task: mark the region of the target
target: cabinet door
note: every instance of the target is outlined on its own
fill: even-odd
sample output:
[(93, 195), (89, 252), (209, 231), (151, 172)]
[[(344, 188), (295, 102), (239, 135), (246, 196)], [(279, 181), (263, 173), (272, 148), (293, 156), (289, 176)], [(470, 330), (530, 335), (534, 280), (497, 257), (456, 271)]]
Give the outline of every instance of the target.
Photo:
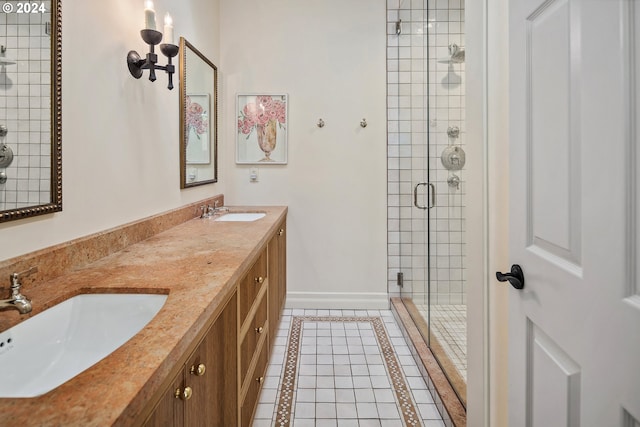
[(268, 358), (268, 344), (266, 340), (263, 340), (255, 369), (247, 380), (248, 384), (247, 391), (241, 407), (241, 421), (240, 425), (243, 427), (247, 427), (251, 426), (254, 413), (256, 408), (257, 402), (265, 377)]
[(267, 255), (264, 251), (249, 271), (239, 283), (239, 308), (240, 324), (243, 325), (257, 297), (264, 286), (267, 286)]
[(175, 397), (176, 390), (183, 390), (184, 386), (183, 371), (180, 371), (154, 410), (150, 417), (144, 424), (145, 427), (160, 427), (173, 426), (178, 427), (183, 426), (184, 414), (184, 402), (178, 398)]
[(237, 331), (236, 308), (236, 296), (235, 293), (187, 362), (185, 372), (185, 383), (192, 388), (192, 397), (185, 404), (185, 425), (189, 427), (225, 427), (237, 425)]
[(287, 276), (286, 267), (287, 263), (286, 261), (287, 257), (286, 230), (286, 220), (282, 222), (282, 223), (278, 233), (278, 251), (279, 291), (279, 306), (280, 314), (284, 306), (286, 300), (287, 284)]
[(267, 333), (268, 324), (267, 321), (267, 296), (263, 294), (255, 314), (245, 335), (241, 338), (240, 355), (240, 384), (244, 384), (245, 378), (257, 347), (260, 340), (261, 336)]
[(269, 324), (270, 334), (269, 339), (272, 346), (276, 336), (286, 293), (286, 224), (284, 220), (275, 235), (270, 240), (268, 246), (268, 264), (269, 286)]

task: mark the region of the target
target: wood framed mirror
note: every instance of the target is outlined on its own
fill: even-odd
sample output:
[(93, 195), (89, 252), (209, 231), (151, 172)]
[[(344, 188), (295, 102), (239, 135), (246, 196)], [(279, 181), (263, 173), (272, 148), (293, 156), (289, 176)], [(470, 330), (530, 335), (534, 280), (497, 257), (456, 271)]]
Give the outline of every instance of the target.
[(180, 70), (180, 178), (181, 188), (185, 188), (217, 182), (217, 109), (218, 105), (217, 92), (217, 67), (205, 56), (183, 37), (181, 37), (179, 58)]
[[(38, 3), (20, 3), (8, 2), (7, 7), (3, 9), (6, 20), (0, 24), (0, 33), (7, 35), (0, 46), (0, 95), (7, 103), (0, 106), (0, 222), (4, 222), (62, 211), (62, 156), (61, 152), (62, 138), (61, 107), (62, 41), (61, 0), (46, 0)], [(11, 34), (24, 36), (14, 38)]]

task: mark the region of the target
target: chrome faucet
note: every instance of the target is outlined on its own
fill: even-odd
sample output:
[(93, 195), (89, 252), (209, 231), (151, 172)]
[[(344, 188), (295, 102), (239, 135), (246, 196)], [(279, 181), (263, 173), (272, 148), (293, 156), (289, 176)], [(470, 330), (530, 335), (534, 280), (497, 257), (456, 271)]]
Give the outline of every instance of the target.
[(216, 200), (215, 199), (213, 209), (209, 204), (209, 209), (210, 215), (214, 216), (215, 215), (221, 212), (227, 212), (230, 210), (226, 207), (222, 206), (218, 207), (219, 200)]
[(216, 215), (222, 212), (227, 212), (230, 210), (226, 207), (218, 207), (219, 200), (215, 200), (214, 203), (214, 207), (208, 204), (205, 209), (205, 206), (201, 206), (200, 208), (202, 211), (200, 218), (208, 218)]
[(8, 299), (0, 300), (0, 309), (11, 308), (15, 308), (22, 314), (26, 314), (32, 311), (32, 306), (31, 301), (20, 292), (21, 286), (20, 280), (24, 277), (28, 276), (38, 271), (38, 267), (32, 267), (29, 269), (19, 273), (14, 273), (10, 275), (11, 281), (11, 297)]

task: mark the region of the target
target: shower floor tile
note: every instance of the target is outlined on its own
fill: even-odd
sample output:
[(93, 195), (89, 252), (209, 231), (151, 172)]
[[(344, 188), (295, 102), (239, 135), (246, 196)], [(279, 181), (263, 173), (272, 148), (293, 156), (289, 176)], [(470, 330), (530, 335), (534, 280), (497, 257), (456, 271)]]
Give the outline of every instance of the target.
[(431, 330), (447, 355), (465, 381), (467, 376), (467, 314), (466, 305), (432, 305), (430, 320), (427, 316), (427, 306), (419, 304), (418, 308), (423, 317), (429, 320)]

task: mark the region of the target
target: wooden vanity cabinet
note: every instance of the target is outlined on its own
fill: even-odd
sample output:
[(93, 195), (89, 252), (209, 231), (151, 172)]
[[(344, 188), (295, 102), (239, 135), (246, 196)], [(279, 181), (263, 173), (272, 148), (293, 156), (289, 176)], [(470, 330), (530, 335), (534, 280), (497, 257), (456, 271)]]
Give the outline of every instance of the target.
[(270, 347), (272, 347), (278, 332), (279, 322), (286, 298), (286, 219), (279, 224), (277, 230), (268, 243), (268, 265), (269, 287), (269, 299)]
[(184, 414), (185, 406), (183, 401), (175, 397), (175, 391), (184, 389), (184, 370), (181, 370), (173, 380), (167, 391), (165, 392), (150, 416), (144, 424), (145, 427), (184, 426)]
[(240, 413), (241, 421), (240, 425), (243, 427), (250, 427), (252, 423), (253, 417), (260, 392), (265, 378), (269, 355), (269, 351), (266, 333), (256, 353), (256, 364), (251, 374), (246, 377), (243, 389), (244, 390)]
[(237, 355), (236, 351), (237, 339), (236, 294), (234, 294), (195, 350), (183, 366), (145, 424), (146, 427), (186, 426), (205, 427), (219, 426), (224, 427), (237, 425)]
[(268, 250), (266, 247), (249, 271), (239, 282), (239, 316), (240, 320), (239, 349), (239, 359), (240, 409), (239, 413), (241, 426), (250, 426), (260, 390), (265, 376), (268, 357), (268, 336), (269, 330), (268, 307), (268, 289), (270, 281), (267, 268)]
[(144, 427), (189, 426), (217, 427), (250, 426), (266, 374), (268, 362), (286, 297), (286, 218), (279, 225), (254, 263), (237, 283), (236, 291), (207, 333), (175, 377), (147, 420)]

